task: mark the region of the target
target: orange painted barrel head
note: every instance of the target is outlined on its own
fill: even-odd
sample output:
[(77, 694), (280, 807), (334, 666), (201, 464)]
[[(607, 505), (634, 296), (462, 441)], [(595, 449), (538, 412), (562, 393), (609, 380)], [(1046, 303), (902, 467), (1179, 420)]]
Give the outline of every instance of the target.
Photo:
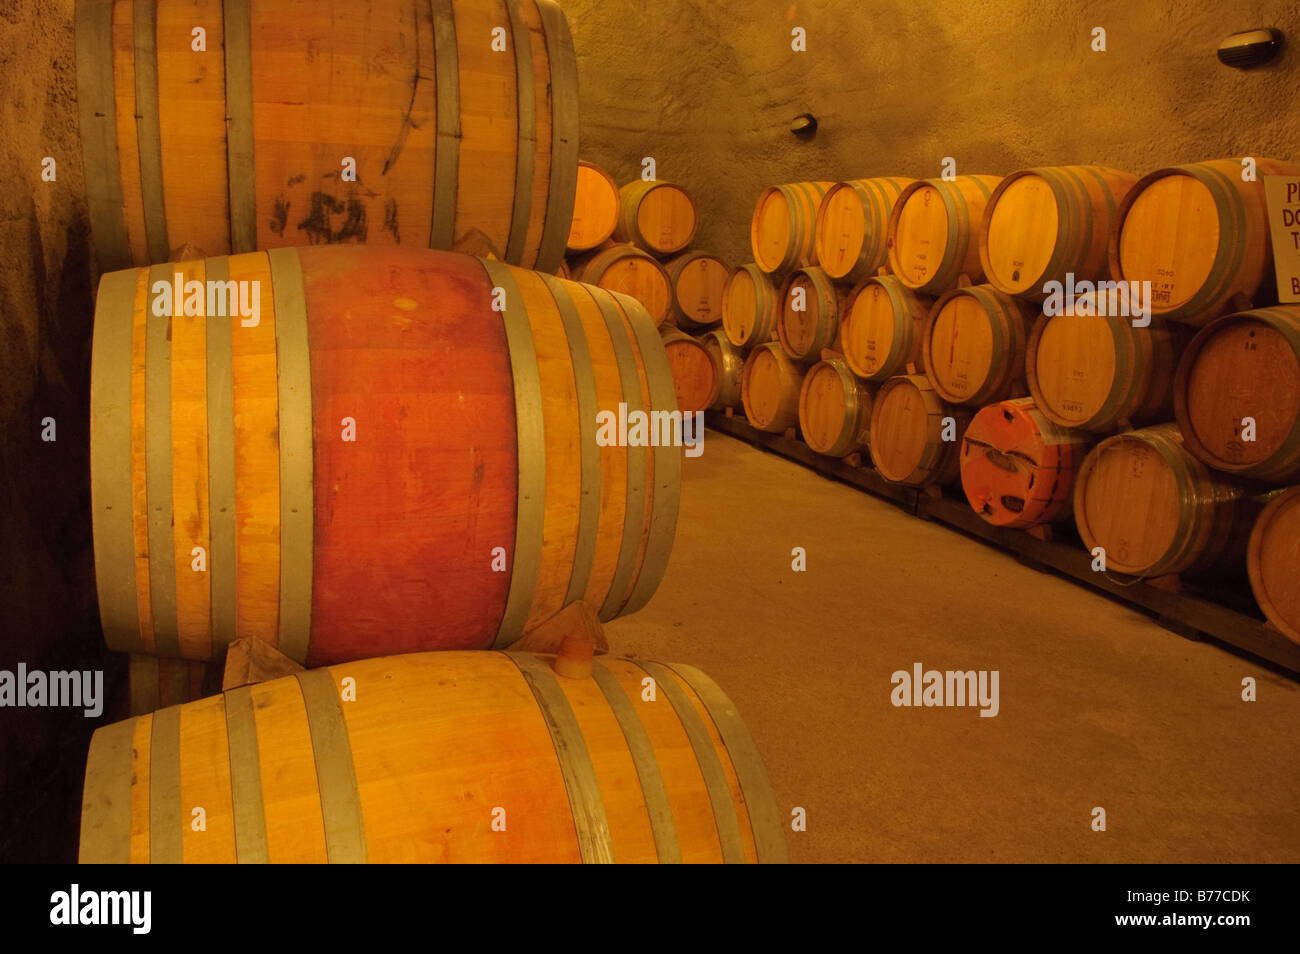
[(991, 404), (976, 413), (963, 437), (960, 465), (962, 487), (972, 508), (992, 525), (1018, 527), (1049, 523), (1064, 512), (1069, 502), (1074, 469), (1083, 444), (1044, 419), (1028, 398)]

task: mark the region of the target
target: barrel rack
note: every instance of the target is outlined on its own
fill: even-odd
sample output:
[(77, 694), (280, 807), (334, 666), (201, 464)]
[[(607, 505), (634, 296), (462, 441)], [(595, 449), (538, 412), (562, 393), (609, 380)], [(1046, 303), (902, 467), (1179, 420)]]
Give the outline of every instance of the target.
[(1111, 574), (1091, 570), (1092, 556), (1080, 543), (1039, 538), (1024, 531), (992, 526), (980, 518), (963, 498), (936, 497), (912, 487), (888, 482), (871, 467), (856, 467), (846, 461), (817, 454), (801, 442), (780, 434), (759, 431), (740, 415), (729, 417), (719, 410), (705, 413), (708, 427), (807, 466), (823, 476), (832, 477), (895, 504), (915, 516), (940, 523), (1014, 554), (1023, 563), (1044, 572), (1055, 572), (1154, 616), (1161, 626), (1188, 639), (1212, 643), (1262, 663), (1300, 682), (1300, 647), (1269, 625), (1253, 607), (1248, 597), (1226, 591), (1195, 591), (1189, 581), (1179, 593), (1142, 581), (1122, 581)]

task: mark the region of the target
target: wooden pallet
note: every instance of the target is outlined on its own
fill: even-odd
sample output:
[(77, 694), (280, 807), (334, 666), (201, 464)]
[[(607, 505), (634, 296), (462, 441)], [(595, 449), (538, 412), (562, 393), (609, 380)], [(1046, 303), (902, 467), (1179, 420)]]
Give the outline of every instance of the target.
[(992, 526), (979, 517), (964, 500), (936, 496), (888, 482), (873, 469), (816, 454), (803, 443), (785, 436), (757, 431), (742, 416), (728, 417), (712, 410), (705, 415), (708, 427), (768, 450), (895, 503), (918, 517), (939, 522), (1017, 555), (1022, 561), (1041, 570), (1056, 572), (1155, 616), (1160, 625), (1183, 637), (1214, 643), (1286, 672), (1293, 678), (1300, 678), (1300, 647), (1253, 613), (1194, 592), (1177, 592), (1143, 581), (1120, 580), (1111, 574), (1092, 571), (1092, 557), (1080, 544), (1040, 538), (1023, 531)]

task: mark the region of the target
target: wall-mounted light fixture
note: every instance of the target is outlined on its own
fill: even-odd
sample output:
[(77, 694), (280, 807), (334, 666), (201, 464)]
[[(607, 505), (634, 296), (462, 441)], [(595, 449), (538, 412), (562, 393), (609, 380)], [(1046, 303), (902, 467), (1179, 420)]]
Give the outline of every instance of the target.
[(1239, 69), (1249, 69), (1266, 63), (1274, 58), (1283, 45), (1284, 35), (1279, 29), (1268, 28), (1241, 32), (1230, 35), (1221, 43), (1217, 51), (1218, 59), (1227, 66)]
[(792, 122), (790, 128), (791, 132), (797, 137), (807, 139), (812, 137), (816, 132), (818, 125), (817, 119), (811, 113), (804, 113), (796, 117)]

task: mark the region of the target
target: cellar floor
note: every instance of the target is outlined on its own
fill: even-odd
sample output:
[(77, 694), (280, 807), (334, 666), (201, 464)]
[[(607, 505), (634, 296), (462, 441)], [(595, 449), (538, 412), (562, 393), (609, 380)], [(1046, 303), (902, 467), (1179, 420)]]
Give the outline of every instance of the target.
[[(805, 808), (808, 830), (788, 834), (793, 862), (1298, 862), (1300, 854), (1300, 684), (1210, 645), (1187, 641), (1115, 601), (1020, 564), (1011, 556), (735, 439), (709, 431), (701, 457), (685, 460), (680, 518), (672, 558), (660, 590), (644, 610), (606, 627), (613, 652), (695, 664), (713, 677), (737, 704), (768, 767), (781, 814)], [(894, 707), (890, 675), (917, 663), (929, 670), (999, 670), (999, 712), (982, 718), (978, 708)], [(1258, 702), (1242, 701), (1242, 679), (1256, 679)], [(806, 571), (791, 570), (794, 547), (806, 550)], [(1105, 809), (1105, 832), (1092, 830), (1096, 807)]]

